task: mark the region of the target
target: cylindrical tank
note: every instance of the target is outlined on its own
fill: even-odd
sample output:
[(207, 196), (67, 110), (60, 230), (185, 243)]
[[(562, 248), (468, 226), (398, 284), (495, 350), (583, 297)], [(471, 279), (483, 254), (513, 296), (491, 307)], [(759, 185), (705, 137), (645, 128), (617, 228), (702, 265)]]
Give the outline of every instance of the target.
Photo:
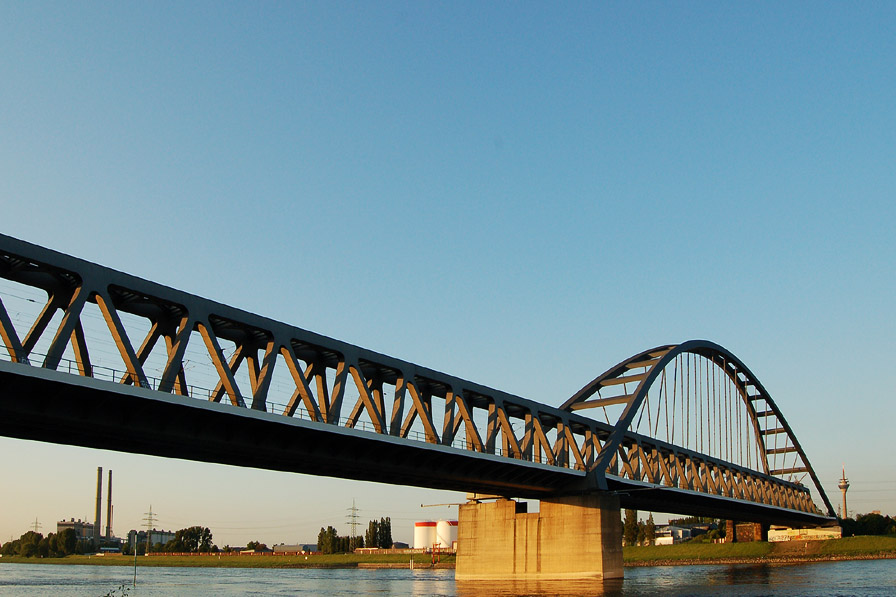
[(437, 523), (432, 521), (420, 521), (415, 522), (414, 537), (414, 548), (419, 549), (421, 548), (428, 549), (432, 548), (437, 539)]
[(454, 543), (457, 539), (457, 528), (458, 522), (449, 520), (439, 520), (436, 526), (436, 542), (438, 547), (444, 549), (453, 547)]

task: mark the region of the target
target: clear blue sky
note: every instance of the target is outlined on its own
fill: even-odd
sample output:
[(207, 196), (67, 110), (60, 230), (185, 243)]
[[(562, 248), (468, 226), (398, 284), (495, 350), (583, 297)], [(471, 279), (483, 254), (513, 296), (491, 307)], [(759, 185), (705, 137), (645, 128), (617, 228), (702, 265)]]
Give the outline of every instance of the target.
[[(721, 343), (747, 363), (778, 402), (832, 496), (843, 464), (852, 482), (850, 509), (896, 514), (896, 465), (889, 452), (895, 421), (892, 354), (896, 353), (896, 70), (896, 6), (892, 3), (393, 3), (11, 2), (0, 2), (0, 229), (4, 233), (522, 396), (558, 405), (604, 369), (645, 348), (699, 337)], [(353, 497), (366, 517), (393, 516), (397, 539), (411, 540), (411, 520), (455, 513), (418, 504), (460, 501), (459, 494), (332, 480), (0, 439), (3, 498), (0, 541), (19, 536), (37, 516), (46, 532), (61, 518), (92, 517), (96, 465), (115, 470), (116, 532), (139, 526), (151, 503), (164, 529), (200, 524), (211, 527), (217, 543), (311, 541), (322, 524), (344, 525)]]

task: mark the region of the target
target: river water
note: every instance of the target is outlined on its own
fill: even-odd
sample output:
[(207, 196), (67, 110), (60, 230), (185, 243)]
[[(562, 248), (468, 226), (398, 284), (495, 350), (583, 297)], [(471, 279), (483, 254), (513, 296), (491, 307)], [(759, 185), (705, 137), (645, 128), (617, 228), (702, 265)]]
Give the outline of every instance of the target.
[(789, 596), (794, 595), (824, 597), (867, 596), (888, 596), (896, 594), (896, 560), (872, 560), (793, 564), (757, 564), (627, 568), (624, 580), (603, 582), (502, 583), (454, 582), (454, 570), (270, 569), (197, 568), (137, 568), (137, 586), (133, 587), (133, 569), (122, 567), (58, 565), (0, 564), (0, 595), (33, 596), (106, 596), (153, 597), (173, 595), (210, 596), (275, 595), (383, 595), (489, 597), (520, 595), (581, 595), (637, 597), (659, 594), (677, 596)]

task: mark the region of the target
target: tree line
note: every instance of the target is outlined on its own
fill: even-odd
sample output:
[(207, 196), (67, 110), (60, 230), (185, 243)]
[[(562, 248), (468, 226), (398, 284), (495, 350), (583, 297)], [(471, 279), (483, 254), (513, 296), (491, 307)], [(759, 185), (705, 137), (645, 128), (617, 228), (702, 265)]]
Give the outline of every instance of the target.
[[(636, 510), (625, 509), (623, 525), (623, 539), (624, 545), (654, 545), (656, 540), (656, 526), (651, 512), (646, 521), (638, 520)], [(722, 520), (706, 517), (691, 516), (677, 519), (670, 519), (668, 523), (671, 526), (682, 526), (691, 527), (695, 525), (705, 525), (709, 527), (709, 531), (687, 540), (698, 542), (709, 542), (725, 536)]]
[(368, 529), (365, 536), (365, 547), (376, 547), (384, 549), (392, 548), (393, 542), (391, 528), (391, 522), (390, 517), (381, 518), (379, 522), (372, 520), (369, 522)]
[(876, 513), (858, 515), (855, 519), (848, 518), (840, 519), (840, 522), (843, 536), (868, 535), (889, 535), (896, 534), (896, 519)]
[(651, 513), (646, 522), (638, 520), (637, 511), (630, 509), (626, 509), (624, 513), (623, 530), (623, 537), (624, 545), (654, 545), (656, 537), (656, 527)]
[(343, 553), (351, 552), (358, 548), (368, 547), (391, 548), (393, 543), (390, 518), (386, 517), (379, 520), (371, 520), (364, 537), (360, 536), (339, 536), (334, 527), (321, 528), (318, 537), (317, 550), (324, 554)]
[(79, 552), (79, 544), (77, 535), (73, 529), (69, 528), (59, 533), (50, 533), (45, 537), (40, 533), (33, 531), (26, 532), (17, 540), (9, 541), (0, 548), (0, 553), (4, 556), (16, 556), (50, 558), (62, 557)]
[[(149, 551), (157, 553), (216, 553), (221, 550), (213, 542), (212, 532), (206, 527), (198, 526), (193, 526), (175, 531), (175, 537), (164, 544), (159, 542), (149, 546)], [(137, 555), (144, 555), (147, 547), (145, 541), (141, 541), (137, 543)], [(124, 553), (132, 556), (129, 546), (125, 546)]]
[(350, 552), (359, 547), (363, 547), (363, 537), (359, 536), (339, 536), (335, 528), (329, 525), (326, 529), (321, 528), (318, 537), (316, 550), (324, 554), (343, 553)]
[(212, 542), (212, 533), (207, 527), (195, 526), (175, 531), (175, 537), (166, 543), (162, 551), (172, 553), (200, 553), (217, 552), (218, 548)]

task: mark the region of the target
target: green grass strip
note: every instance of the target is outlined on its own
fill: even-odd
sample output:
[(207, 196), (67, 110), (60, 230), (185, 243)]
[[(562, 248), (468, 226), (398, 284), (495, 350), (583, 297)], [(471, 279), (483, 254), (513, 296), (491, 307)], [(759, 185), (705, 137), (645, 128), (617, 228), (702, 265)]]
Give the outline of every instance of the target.
[(673, 545), (624, 547), (623, 552), (624, 563), (644, 563), (654, 561), (705, 560), (751, 558), (760, 558), (766, 556), (771, 550), (771, 544), (763, 542), (753, 542), (749, 543), (703, 544), (684, 543)]
[[(431, 565), (431, 556), (424, 554), (389, 554), (375, 555), (333, 554), (329, 555), (287, 556), (283, 555), (229, 556), (138, 556), (137, 561), (138, 567), (221, 567), (244, 568), (348, 568), (357, 567), (359, 563), (374, 564), (409, 565), (412, 558), (416, 567), (425, 567)], [(6, 557), (0, 558), (0, 564), (10, 563), (127, 566), (134, 566), (134, 556), (114, 555), (95, 556), (79, 555), (73, 555), (62, 558), (44, 558)], [(454, 563), (454, 556), (441, 555), (441, 563)]]

